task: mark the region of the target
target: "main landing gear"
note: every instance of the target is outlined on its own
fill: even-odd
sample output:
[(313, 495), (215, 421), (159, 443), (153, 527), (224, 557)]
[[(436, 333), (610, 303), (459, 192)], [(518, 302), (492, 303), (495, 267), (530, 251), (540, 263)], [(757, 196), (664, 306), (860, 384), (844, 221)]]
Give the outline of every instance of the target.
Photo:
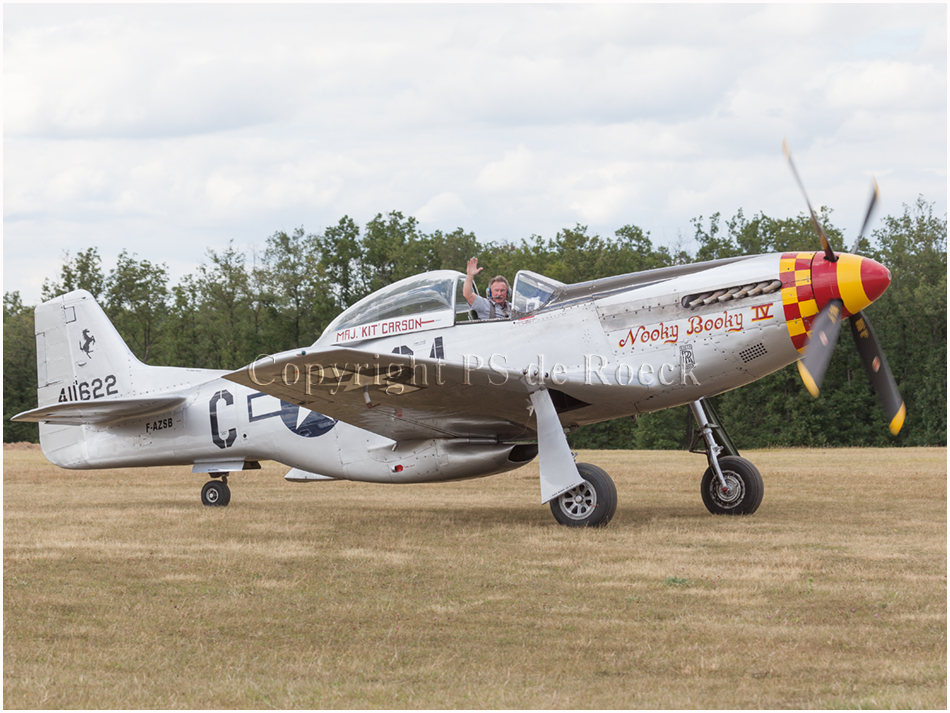
[[(711, 403), (705, 398), (689, 404), (697, 426), (690, 452), (705, 453), (709, 466), (704, 473), (701, 484), (701, 494), (704, 504), (711, 513), (719, 515), (749, 515), (755, 512), (761, 503), (764, 491), (762, 476), (751, 462), (741, 457), (722, 425)], [(699, 450), (700, 438), (704, 443), (705, 449)]]
[(573, 527), (595, 527), (607, 525), (615, 513), (617, 505), (617, 492), (613, 481), (603, 469), (587, 463), (577, 463), (578, 472), (586, 482), (551, 500), (550, 505), (554, 517), (560, 524)]
[(213, 507), (224, 507), (229, 504), (231, 496), (230, 490), (227, 483), (228, 473), (221, 474), (213, 474), (212, 478), (220, 478), (220, 480), (211, 480), (204, 485), (201, 492), (201, 501), (203, 505)]
[[(710, 402), (705, 398), (689, 404), (697, 426), (689, 451), (706, 455), (709, 466), (704, 473), (701, 484), (702, 501), (710, 513), (718, 515), (752, 515), (762, 503), (764, 488), (762, 477), (755, 465), (740, 456)], [(617, 492), (614, 483), (604, 470), (591, 464), (578, 463), (577, 468), (585, 482), (550, 501), (551, 510), (558, 523), (572, 527), (594, 527), (606, 525), (614, 515), (617, 505)]]

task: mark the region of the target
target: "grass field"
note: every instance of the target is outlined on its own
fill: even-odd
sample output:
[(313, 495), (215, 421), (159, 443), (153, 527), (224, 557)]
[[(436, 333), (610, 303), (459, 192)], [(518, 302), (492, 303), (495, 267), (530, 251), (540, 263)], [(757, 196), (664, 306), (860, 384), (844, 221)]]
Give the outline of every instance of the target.
[(232, 505), (222, 509), (201, 507), (198, 492), (205, 478), (180, 467), (114, 471), (63, 471), (49, 464), (38, 450), (4, 450), (4, 707), (11, 708), (934, 708), (947, 707), (947, 449), (746, 451), (766, 479), (763, 505), (751, 518), (712, 517), (699, 499), (703, 457), (675, 452), (582, 452), (578, 459), (599, 464), (614, 476), (621, 503), (606, 530), (560, 528), (540, 500), (536, 465), (484, 480), (413, 486), (284, 482), (278, 464), (231, 477)]

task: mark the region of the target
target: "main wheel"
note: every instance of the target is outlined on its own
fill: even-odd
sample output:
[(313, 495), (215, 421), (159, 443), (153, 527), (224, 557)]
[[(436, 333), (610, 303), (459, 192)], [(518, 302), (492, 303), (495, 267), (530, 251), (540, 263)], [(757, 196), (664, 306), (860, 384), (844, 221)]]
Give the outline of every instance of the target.
[(568, 491), (549, 502), (554, 518), (561, 524), (572, 527), (595, 527), (607, 525), (615, 513), (617, 505), (617, 490), (612, 480), (604, 470), (591, 464), (577, 463), (577, 469), (586, 482)]
[(761, 503), (764, 492), (764, 486), (761, 474), (751, 462), (743, 458), (732, 456), (725, 456), (717, 460), (724, 476), (726, 487), (722, 486), (712, 467), (707, 468), (702, 479), (701, 493), (704, 504), (712, 514), (737, 515), (750, 515), (755, 512)]
[(203, 505), (208, 506), (212, 506), (223, 507), (228, 505), (230, 501), (230, 490), (227, 484), (218, 480), (213, 480), (206, 483), (203, 487), (201, 493), (201, 500)]

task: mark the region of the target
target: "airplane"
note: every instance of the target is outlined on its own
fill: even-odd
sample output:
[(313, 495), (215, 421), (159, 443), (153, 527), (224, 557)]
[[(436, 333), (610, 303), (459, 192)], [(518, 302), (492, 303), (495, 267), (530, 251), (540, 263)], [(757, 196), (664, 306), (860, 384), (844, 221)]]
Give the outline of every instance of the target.
[(751, 515), (762, 504), (764, 481), (755, 465), (740, 456), (708, 398), (742, 386), (795, 362), (809, 391), (817, 397), (845, 316), (893, 433), (899, 432), (907, 412), (879, 343), (864, 312), (889, 286), (890, 273), (883, 265), (855, 253), (877, 200), (876, 182), (865, 220), (851, 253), (834, 252), (813, 210), (786, 146), (785, 154), (804, 196), (823, 250), (734, 257), (566, 284), (527, 270), (518, 272), (511, 289), (511, 319), (478, 320), (463, 295), (464, 274), (450, 269), (424, 273), (387, 285), (342, 312), (310, 347), (274, 353), (235, 371), (149, 366), (135, 357), (90, 293), (79, 289), (37, 306), (35, 314), (38, 372), (38, 408), (18, 414), (12, 420), (38, 422), (43, 453), (53, 464), (70, 469), (184, 465), (210, 477), (200, 493), (204, 506), (229, 505), (228, 474), (259, 468), (263, 459), (288, 465), (287, 481), (302, 483), (341, 480), (402, 484), (479, 478), (512, 470), (539, 458), (541, 504), (548, 503), (556, 522), (569, 527), (605, 526), (616, 513), (617, 486), (601, 467), (576, 461), (565, 434), (587, 424), (688, 405), (698, 427), (691, 450), (707, 457), (699, 491), (705, 506), (714, 515)]

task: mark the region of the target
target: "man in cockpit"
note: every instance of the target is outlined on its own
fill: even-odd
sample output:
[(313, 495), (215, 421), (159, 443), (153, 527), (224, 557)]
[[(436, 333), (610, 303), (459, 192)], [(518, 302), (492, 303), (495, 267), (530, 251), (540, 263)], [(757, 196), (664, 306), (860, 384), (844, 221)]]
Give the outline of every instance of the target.
[(474, 257), (468, 261), (466, 268), (466, 277), (463, 287), (463, 295), (473, 309), (479, 319), (485, 319), (510, 318), (511, 304), (508, 300), (510, 289), (508, 282), (503, 276), (497, 276), (491, 279), (488, 284), (488, 298), (476, 294), (473, 288), (474, 276), (485, 268), (478, 268), (478, 259)]

